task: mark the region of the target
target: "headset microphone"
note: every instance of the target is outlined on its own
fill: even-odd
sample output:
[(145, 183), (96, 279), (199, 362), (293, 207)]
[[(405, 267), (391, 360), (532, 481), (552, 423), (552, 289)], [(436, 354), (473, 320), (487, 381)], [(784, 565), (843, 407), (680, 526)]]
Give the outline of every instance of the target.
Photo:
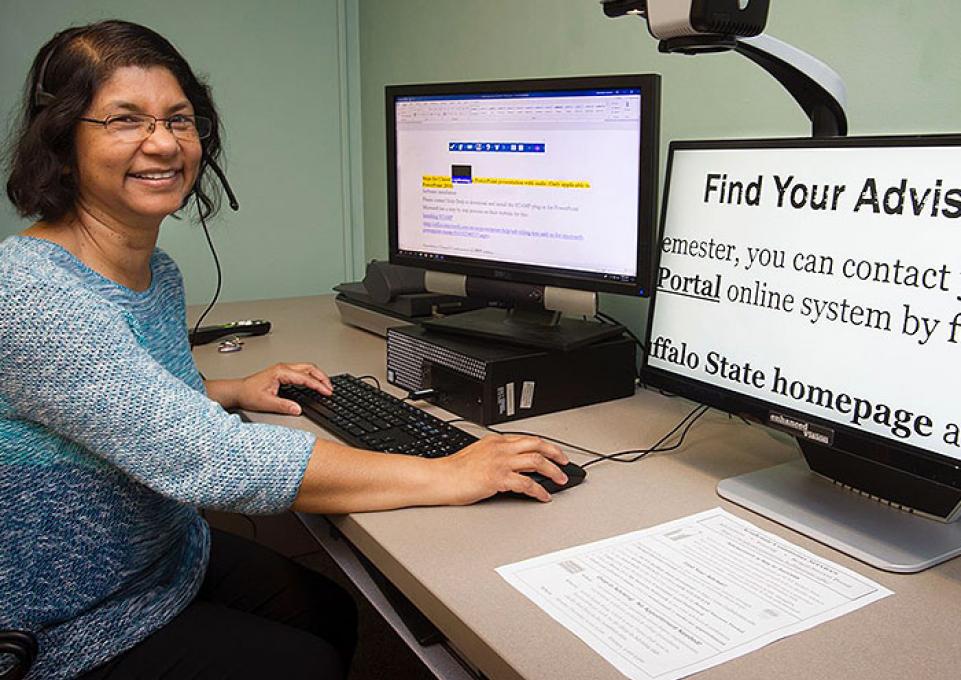
[(239, 210), (239, 204), (233, 192), (225, 175), (218, 165), (206, 154), (204, 154), (204, 161), (214, 172), (217, 176), (228, 198), (228, 202), (232, 210), (237, 211)]

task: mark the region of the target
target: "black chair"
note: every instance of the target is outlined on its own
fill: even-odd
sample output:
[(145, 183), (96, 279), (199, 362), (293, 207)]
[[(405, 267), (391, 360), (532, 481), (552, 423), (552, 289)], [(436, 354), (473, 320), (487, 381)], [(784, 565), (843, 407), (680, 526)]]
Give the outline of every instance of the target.
[(35, 637), (29, 632), (10, 630), (0, 630), (0, 655), (10, 655), (14, 657), (14, 664), (0, 675), (0, 680), (20, 680), (26, 675), (36, 658), (38, 651), (38, 647)]

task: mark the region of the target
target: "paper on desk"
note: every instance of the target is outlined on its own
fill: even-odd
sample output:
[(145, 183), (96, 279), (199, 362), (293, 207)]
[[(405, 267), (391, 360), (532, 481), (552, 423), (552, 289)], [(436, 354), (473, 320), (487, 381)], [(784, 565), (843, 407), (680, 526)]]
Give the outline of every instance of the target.
[(671, 680), (688, 676), (889, 596), (893, 592), (847, 569), (818, 557), (717, 507), (683, 519), (497, 568), (498, 574), (581, 639), (625, 675), (636, 680)]

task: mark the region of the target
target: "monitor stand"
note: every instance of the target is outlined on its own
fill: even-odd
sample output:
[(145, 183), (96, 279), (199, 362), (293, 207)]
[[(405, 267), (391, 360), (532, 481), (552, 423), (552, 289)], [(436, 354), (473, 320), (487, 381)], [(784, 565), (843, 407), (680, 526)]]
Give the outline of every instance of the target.
[(553, 350), (568, 351), (584, 347), (603, 340), (620, 336), (624, 330), (622, 326), (614, 324), (606, 324), (563, 317), (559, 313), (545, 310), (529, 310), (516, 307), (511, 309), (488, 308), (460, 313), (455, 315), (421, 321), (422, 325), (431, 331), (450, 333), (494, 340), (510, 344)]
[(848, 489), (812, 472), (804, 460), (799, 460), (724, 480), (717, 485), (717, 493), (722, 497), (877, 568), (890, 572), (911, 573), (920, 571), (961, 554), (961, 522), (944, 523), (898, 509)]

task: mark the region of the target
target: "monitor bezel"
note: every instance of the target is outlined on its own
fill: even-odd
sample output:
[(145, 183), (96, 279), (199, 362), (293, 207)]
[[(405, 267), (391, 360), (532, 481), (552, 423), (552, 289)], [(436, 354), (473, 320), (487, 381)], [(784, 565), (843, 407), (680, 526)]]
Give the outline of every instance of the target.
[[(388, 236), (389, 259), (391, 263), (450, 273), (504, 281), (646, 297), (650, 292), (653, 281), (654, 242), (657, 225), (656, 219), (660, 115), (660, 76), (656, 74), (621, 75), (397, 85), (385, 86), (387, 145)], [(637, 274), (633, 283), (603, 278), (604, 272), (586, 272), (541, 266), (449, 256), (441, 260), (429, 260), (400, 253), (398, 246), (398, 218), (396, 125), (395, 102), (400, 97), (486, 94), (601, 89), (615, 89), (636, 88), (641, 90), (637, 244)]]
[[(642, 382), (649, 387), (684, 397), (726, 412), (743, 416), (769, 426), (768, 417), (774, 412), (830, 429), (835, 434), (832, 447), (871, 462), (892, 468), (961, 490), (961, 460), (810, 414), (650, 365), (646, 352), (642, 361)], [(923, 135), (858, 136), (853, 137), (702, 140), (672, 141), (669, 146), (661, 212), (655, 245), (655, 273), (659, 270), (675, 152), (689, 150), (799, 148), (849, 148), (951, 146), (961, 147), (961, 134), (927, 134)], [(650, 348), (657, 302), (656, 285), (650, 299), (645, 340)]]

